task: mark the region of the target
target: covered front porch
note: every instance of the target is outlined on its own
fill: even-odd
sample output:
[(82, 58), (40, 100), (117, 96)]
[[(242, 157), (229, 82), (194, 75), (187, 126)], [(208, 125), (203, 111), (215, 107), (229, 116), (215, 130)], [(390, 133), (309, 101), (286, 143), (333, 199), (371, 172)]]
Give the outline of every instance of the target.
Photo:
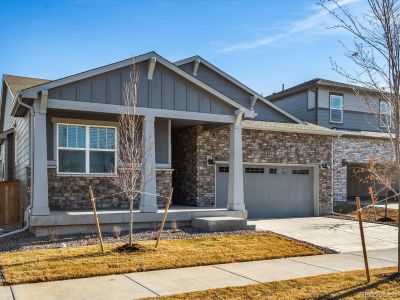
[[(188, 226), (193, 218), (214, 216), (247, 217), (243, 200), (242, 143), (241, 111), (236, 112), (234, 116), (213, 114), (195, 113), (143, 109), (139, 110), (143, 118), (142, 134), (147, 137), (150, 148), (147, 153), (146, 166), (147, 170), (152, 176), (144, 183), (141, 196), (136, 205), (134, 216), (135, 228), (153, 228), (161, 219), (164, 212), (165, 200), (170, 188), (174, 186), (174, 197), (167, 221), (175, 221)], [(126, 228), (128, 221), (128, 201), (111, 182), (110, 177), (116, 175), (81, 173), (66, 174), (60, 171), (59, 151), (64, 150), (60, 148), (59, 125), (88, 126), (88, 133), (92, 127), (106, 126), (118, 128), (118, 113), (74, 111), (70, 106), (70, 101), (54, 100), (48, 103), (46, 114), (41, 113), (41, 118), (35, 118), (34, 135), (35, 140), (33, 172), (31, 177), (31, 166), (27, 167), (28, 179), (28, 194), (32, 193), (31, 202), (30, 230), (37, 235), (48, 235), (51, 228), (56, 228), (59, 234), (94, 232), (94, 219), (87, 191), (89, 185), (93, 186), (95, 197), (102, 196), (97, 204), (103, 231), (112, 231), (115, 225)], [(215, 208), (215, 168), (214, 161), (218, 158), (207, 152), (207, 148), (196, 141), (196, 133), (217, 129), (222, 127), (228, 127), (230, 145), (225, 154), (230, 163), (229, 198), (226, 208)], [(105, 109), (110, 110), (110, 104)]]

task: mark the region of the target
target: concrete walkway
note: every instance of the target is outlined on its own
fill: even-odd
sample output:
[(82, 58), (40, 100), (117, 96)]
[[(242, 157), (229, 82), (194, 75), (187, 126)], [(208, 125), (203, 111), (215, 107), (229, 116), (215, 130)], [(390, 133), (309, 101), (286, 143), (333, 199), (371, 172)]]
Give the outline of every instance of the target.
[[(11, 287), (0, 287), (0, 300), (30, 300), (34, 299), (47, 300), (109, 300), (113, 299), (128, 300), (152, 296), (169, 295), (180, 293), (232, 286), (240, 286), (265, 282), (270, 282), (345, 271), (359, 270), (364, 268), (362, 255), (359, 251), (350, 253), (278, 259), (186, 268), (144, 272), (69, 280), (11, 286)], [(369, 258), (370, 268), (397, 266), (397, 249), (390, 249), (369, 251)]]
[[(256, 226), (257, 230), (268, 230), (274, 232), (317, 245), (335, 250), (344, 253), (356, 251), (361, 251), (359, 225), (357, 221), (345, 220), (323, 217), (312, 217), (310, 218), (274, 219), (251, 220), (248, 223)], [(398, 246), (398, 231), (397, 227), (393, 226), (370, 223), (364, 222), (367, 250), (374, 250), (394, 248)]]

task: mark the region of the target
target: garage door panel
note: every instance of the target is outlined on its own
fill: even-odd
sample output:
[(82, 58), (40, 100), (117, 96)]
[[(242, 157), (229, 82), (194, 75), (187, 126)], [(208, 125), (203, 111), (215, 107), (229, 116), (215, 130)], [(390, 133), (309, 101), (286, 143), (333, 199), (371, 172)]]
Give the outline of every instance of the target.
[[(268, 218), (291, 217), (314, 216), (314, 179), (313, 168), (277, 166), (256, 166), (246, 165), (244, 168), (244, 189), (245, 207), (248, 212), (249, 218)], [(217, 180), (216, 187), (217, 207), (226, 207), (228, 190), (228, 181), (229, 173), (220, 172), (217, 165)]]

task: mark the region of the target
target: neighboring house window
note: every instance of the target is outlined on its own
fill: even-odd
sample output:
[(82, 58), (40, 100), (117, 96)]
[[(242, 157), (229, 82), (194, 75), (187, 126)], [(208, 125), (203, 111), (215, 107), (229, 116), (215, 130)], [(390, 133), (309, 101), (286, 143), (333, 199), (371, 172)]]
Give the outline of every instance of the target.
[(379, 102), (379, 116), (380, 126), (383, 127), (391, 127), (392, 124), (390, 104), (388, 102), (381, 100)]
[(343, 123), (343, 95), (334, 94), (330, 94), (330, 122), (335, 123)]
[(116, 127), (110, 127), (87, 125), (57, 124), (57, 167), (58, 173), (65, 174), (112, 174), (116, 173)]

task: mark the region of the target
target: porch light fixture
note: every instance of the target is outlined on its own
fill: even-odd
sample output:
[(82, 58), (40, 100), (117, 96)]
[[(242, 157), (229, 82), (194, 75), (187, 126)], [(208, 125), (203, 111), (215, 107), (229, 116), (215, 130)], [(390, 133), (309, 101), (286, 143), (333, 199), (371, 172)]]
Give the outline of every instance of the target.
[(319, 160), (319, 164), (321, 168), (326, 169), (330, 169), (330, 167), (327, 163), (327, 162), (323, 160)]
[(211, 166), (215, 164), (214, 157), (210, 155), (207, 155), (206, 160), (207, 158), (207, 166)]

